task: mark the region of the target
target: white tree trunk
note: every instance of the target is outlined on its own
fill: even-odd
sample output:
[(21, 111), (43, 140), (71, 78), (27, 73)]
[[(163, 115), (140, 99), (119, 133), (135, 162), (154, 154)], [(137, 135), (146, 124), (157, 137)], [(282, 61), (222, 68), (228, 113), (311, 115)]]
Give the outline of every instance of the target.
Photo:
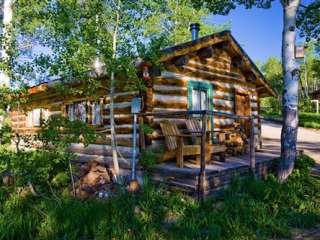
[[(110, 76), (110, 117), (111, 137), (111, 148), (113, 160), (115, 175), (118, 176), (120, 171), (119, 169), (119, 165), (117, 152), (116, 137), (115, 127), (114, 112), (114, 102), (115, 82), (115, 73), (113, 69)], [(117, 40), (118, 30), (120, 19), (119, 10), (117, 10), (116, 15), (116, 20), (113, 35), (113, 52), (112, 59), (116, 59), (117, 49)], [(121, 6), (120, 5), (120, 0), (119, 0), (118, 5), (117, 7)]]
[[(7, 52), (10, 45), (11, 38), (10, 27), (11, 29), (12, 15), (13, 15), (12, 10), (13, 0), (4, 0), (3, 3), (3, 25), (2, 34), (3, 36), (1, 48), (1, 61), (8, 61), (9, 59), (8, 60), (9, 57)], [(5, 70), (0, 70), (0, 85), (2, 86), (9, 87), (10, 83), (10, 79), (8, 75)]]
[(296, 148), (298, 124), (298, 97), (299, 75), (299, 71), (294, 52), (295, 52), (296, 24), (296, 16), (298, 7), (300, 3), (300, 0), (282, 0), (283, 12), (283, 22), (282, 49), (282, 60), (284, 80), (283, 105), (283, 123), (281, 137), (281, 158), (278, 173), (279, 182), (285, 181), (292, 172), (296, 158)]

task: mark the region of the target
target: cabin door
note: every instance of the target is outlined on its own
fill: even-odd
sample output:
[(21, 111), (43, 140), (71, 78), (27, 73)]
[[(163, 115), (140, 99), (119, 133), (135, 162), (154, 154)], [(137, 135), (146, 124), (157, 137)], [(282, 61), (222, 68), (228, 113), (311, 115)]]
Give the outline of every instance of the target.
[[(236, 115), (243, 116), (251, 116), (251, 111), (250, 98), (248, 94), (238, 93), (236, 93), (235, 96), (235, 111)], [(239, 121), (241, 129), (243, 129), (244, 133), (248, 136), (250, 135), (250, 125), (249, 121), (244, 119), (240, 119)]]

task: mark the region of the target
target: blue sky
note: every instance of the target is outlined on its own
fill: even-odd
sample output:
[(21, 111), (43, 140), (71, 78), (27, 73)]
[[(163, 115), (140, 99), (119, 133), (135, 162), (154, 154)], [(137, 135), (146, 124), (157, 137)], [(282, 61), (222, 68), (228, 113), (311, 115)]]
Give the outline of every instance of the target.
[[(280, 58), (281, 54), (282, 24), (282, 6), (280, 5), (280, 1), (276, 0), (270, 9), (265, 9), (253, 8), (248, 10), (241, 6), (239, 6), (234, 10), (230, 12), (227, 16), (223, 16), (215, 15), (208, 18), (208, 23), (219, 24), (231, 21), (231, 31), (233, 35), (252, 59), (253, 61), (265, 62), (268, 57), (272, 56)], [(302, 1), (307, 2), (308, 0)]]
[(264, 62), (268, 57), (273, 56), (280, 58), (281, 54), (281, 45), (282, 23), (282, 8), (278, 0), (273, 5), (270, 9), (261, 9), (257, 8), (249, 9), (248, 10), (241, 6), (232, 11), (226, 16), (221, 16), (217, 15), (208, 17), (208, 23), (219, 24), (231, 21), (231, 31), (233, 35), (252, 59), (256, 61)]

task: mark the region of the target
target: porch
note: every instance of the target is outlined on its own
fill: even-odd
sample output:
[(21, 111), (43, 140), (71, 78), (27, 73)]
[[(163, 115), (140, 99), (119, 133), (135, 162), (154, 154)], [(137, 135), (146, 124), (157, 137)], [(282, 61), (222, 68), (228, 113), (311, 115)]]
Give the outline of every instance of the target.
[[(172, 152), (176, 155), (176, 161), (170, 161), (160, 162), (151, 170), (151, 178), (155, 183), (164, 184), (173, 190), (178, 189), (201, 199), (207, 195), (217, 195), (230, 184), (235, 177), (241, 178), (253, 174), (258, 177), (264, 178), (274, 167), (274, 160), (280, 156), (278, 146), (266, 145), (262, 145), (261, 136), (256, 137), (262, 132), (256, 131), (260, 126), (261, 122), (259, 116), (242, 116), (212, 111), (205, 110), (203, 111), (192, 111), (174, 112), (139, 114), (140, 119), (139, 122), (143, 122), (142, 117), (151, 116), (159, 118), (165, 116), (165, 120), (160, 121), (173, 122), (178, 131), (177, 135), (170, 133), (164, 134), (163, 130), (163, 126), (161, 126), (164, 138), (168, 137), (171, 144), (173, 136), (181, 139), (178, 145), (177, 150)], [(216, 145), (211, 142), (212, 136), (220, 133), (227, 134), (231, 134), (240, 131), (235, 129), (227, 130), (216, 130), (208, 125), (210, 118), (218, 115), (231, 119), (237, 122), (247, 123), (245, 130), (249, 130), (247, 137), (246, 146), (247, 152), (240, 154), (226, 154), (225, 161), (220, 161), (215, 153), (209, 162), (207, 156), (208, 152), (207, 150), (208, 145), (214, 149)], [(188, 137), (182, 129), (177, 127), (174, 121), (180, 120), (180, 122), (187, 121), (194, 118), (195, 115), (201, 123), (201, 128), (197, 131), (193, 132), (189, 130), (190, 135), (200, 138), (199, 146), (200, 151), (193, 155), (198, 156), (198, 162), (185, 160), (181, 165), (181, 153), (184, 150), (179, 150), (179, 146), (184, 145), (183, 137)], [(144, 135), (140, 131), (140, 136)], [(139, 144), (144, 148), (143, 144)], [(168, 143), (165, 142), (168, 148)]]
[[(232, 156), (227, 156), (225, 162), (212, 161), (206, 164), (205, 171), (203, 195), (205, 196), (210, 195), (219, 195), (232, 181), (236, 177), (242, 178), (248, 176), (252, 173), (252, 169), (250, 165), (250, 154), (242, 154), (244, 155)], [(179, 168), (174, 161), (158, 164), (156, 165), (152, 171), (151, 176), (152, 181), (158, 184), (164, 184), (172, 190), (181, 190), (190, 195), (197, 197), (199, 194), (199, 186), (200, 166), (189, 162), (185, 162), (185, 167)], [(265, 178), (274, 168), (274, 164), (280, 153), (277, 147), (275, 146), (266, 145), (260, 150), (256, 152), (255, 156), (256, 162), (254, 171), (255, 175), (261, 178)]]

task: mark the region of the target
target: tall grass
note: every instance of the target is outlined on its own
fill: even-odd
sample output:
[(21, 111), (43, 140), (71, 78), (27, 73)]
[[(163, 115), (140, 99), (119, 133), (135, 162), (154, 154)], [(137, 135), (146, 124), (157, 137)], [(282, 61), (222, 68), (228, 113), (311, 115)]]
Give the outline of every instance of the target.
[(309, 228), (320, 221), (320, 180), (309, 176), (309, 170), (313, 160), (305, 156), (298, 159), (294, 172), (285, 184), (279, 184), (273, 175), (270, 175), (266, 181), (262, 181), (249, 178), (243, 181), (235, 180), (230, 188), (225, 192), (223, 201), (209, 199), (201, 204), (191, 198), (179, 193), (170, 193), (147, 182), (141, 193), (135, 195), (123, 193), (119, 193), (118, 197), (105, 201), (93, 200), (83, 201), (69, 197), (62, 196), (58, 199), (28, 196), (24, 197), (11, 193), (4, 187), (0, 188), (0, 239), (123, 239), (268, 239), (272, 237), (290, 237), (290, 227)]

